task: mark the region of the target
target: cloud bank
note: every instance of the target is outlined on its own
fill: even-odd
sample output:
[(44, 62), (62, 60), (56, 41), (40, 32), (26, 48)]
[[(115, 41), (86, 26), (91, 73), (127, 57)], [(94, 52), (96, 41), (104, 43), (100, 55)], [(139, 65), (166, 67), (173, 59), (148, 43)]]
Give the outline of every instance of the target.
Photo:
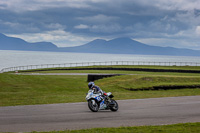
[(164, 1), (156, 0), (149, 1), (149, 0), (104, 0), (32, 0), (0, 0), (0, 32), (12, 36), (19, 37), (31, 42), (44, 41), (50, 41), (61, 47), (66, 46), (74, 46), (83, 44), (97, 38), (108, 39), (119, 37), (129, 37), (148, 44), (162, 46), (168, 46), (184, 48), (200, 49), (200, 0), (168, 0)]

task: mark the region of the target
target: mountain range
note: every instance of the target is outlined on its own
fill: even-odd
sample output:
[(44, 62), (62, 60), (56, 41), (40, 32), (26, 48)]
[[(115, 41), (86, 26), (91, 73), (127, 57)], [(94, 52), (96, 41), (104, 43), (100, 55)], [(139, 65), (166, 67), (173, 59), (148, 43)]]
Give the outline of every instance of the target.
[(33, 51), (57, 51), (58, 49), (58, 47), (52, 43), (50, 42), (42, 42), (30, 43), (23, 40), (22, 39), (13, 37), (9, 37), (5, 35), (0, 33), (0, 50), (16, 50)]
[(198, 50), (184, 49), (170, 47), (166, 47), (152, 46), (138, 42), (129, 38), (118, 38), (111, 40), (107, 41), (102, 39), (97, 39), (86, 44), (80, 46), (70, 47), (58, 47), (54, 44), (50, 42), (42, 42), (30, 43), (23, 40), (19, 38), (11, 37), (9, 37), (5, 35), (0, 33), (0, 50), (14, 50), (35, 51), (44, 51), (65, 52), (69, 52), (90, 53), (100, 53), (121, 54), (131, 54), (152, 55), (162, 55), (191, 56), (200, 56), (200, 51)]

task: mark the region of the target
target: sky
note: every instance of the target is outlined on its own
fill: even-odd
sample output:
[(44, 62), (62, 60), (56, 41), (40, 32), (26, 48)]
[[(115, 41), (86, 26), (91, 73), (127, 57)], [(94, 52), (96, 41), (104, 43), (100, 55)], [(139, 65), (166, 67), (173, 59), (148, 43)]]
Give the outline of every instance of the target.
[(17, 37), (21, 38), (29, 42), (38, 42), (42, 41), (51, 42), (60, 47), (68, 47), (82, 45), (96, 39), (103, 39), (108, 40), (120, 37), (129, 37), (133, 39), (150, 45), (167, 47), (167, 46), (179, 48), (188, 48), (198, 50), (200, 50), (200, 0), (0, 0), (0, 32), (8, 36)]

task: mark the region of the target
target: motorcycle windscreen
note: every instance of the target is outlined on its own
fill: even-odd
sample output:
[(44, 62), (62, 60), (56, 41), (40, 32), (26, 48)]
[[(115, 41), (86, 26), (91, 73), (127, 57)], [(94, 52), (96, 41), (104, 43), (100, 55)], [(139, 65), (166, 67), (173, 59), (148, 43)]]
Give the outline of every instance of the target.
[(109, 95), (109, 98), (113, 98), (114, 97), (111, 93), (111, 95)]

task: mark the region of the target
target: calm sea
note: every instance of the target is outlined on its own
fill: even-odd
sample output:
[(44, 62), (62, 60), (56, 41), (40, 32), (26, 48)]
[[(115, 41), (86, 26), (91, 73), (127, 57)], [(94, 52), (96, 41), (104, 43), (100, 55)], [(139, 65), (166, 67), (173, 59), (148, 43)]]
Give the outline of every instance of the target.
[(200, 57), (184, 56), (171, 56), (143, 55), (139, 55), (119, 54), (102, 54), (82, 53), (78, 53), (58, 52), (50, 52), (22, 51), (18, 51), (0, 50), (0, 70), (4, 68), (11, 67), (29, 65), (50, 64), (71, 63), (90, 62), (94, 62), (115, 61), (139, 61), (160, 62), (200, 62)]

